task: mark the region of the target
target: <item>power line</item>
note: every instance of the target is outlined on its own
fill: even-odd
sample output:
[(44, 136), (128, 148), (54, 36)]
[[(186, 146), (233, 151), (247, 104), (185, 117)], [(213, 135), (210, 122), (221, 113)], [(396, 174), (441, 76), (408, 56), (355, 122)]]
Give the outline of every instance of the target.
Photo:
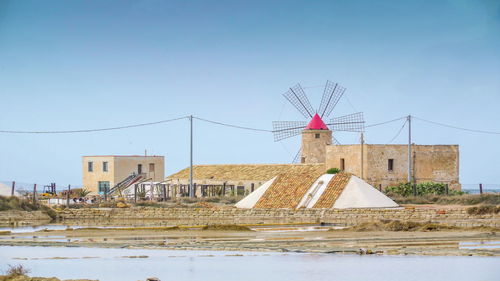
[(163, 120), (152, 122), (135, 124), (122, 126), (105, 128), (89, 129), (71, 130), (49, 131), (28, 131), (6, 130), (0, 130), (0, 133), (13, 134), (59, 134), (80, 133), (84, 133), (104, 131), (118, 130), (131, 128), (155, 125), (163, 123), (171, 122), (183, 119), (189, 118), (189, 116), (180, 117), (171, 119)]
[(387, 144), (391, 144), (401, 133), (406, 124), (407, 124), (408, 120), (407, 118), (406, 120), (403, 124), (401, 128), (400, 128), (395, 136), (388, 142), (387, 143)]
[(499, 135), (500, 133), (500, 132), (489, 131), (474, 129), (465, 128), (451, 125), (446, 124), (428, 120), (417, 117), (411, 116), (414, 118), (418, 120), (432, 124), (450, 128), (466, 131), (478, 133), (488, 134), (492, 134)]
[(364, 127), (366, 128), (378, 126), (386, 124), (397, 121), (407, 118), (407, 116), (403, 116), (405, 117), (401, 117), (396, 119), (390, 120), (383, 122), (367, 125)]
[(247, 130), (263, 132), (272, 132), (274, 131), (270, 130), (255, 128), (247, 127), (236, 125), (225, 123), (214, 121), (197, 117), (193, 117), (193, 118), (210, 123), (219, 125), (224, 126), (230, 127)]

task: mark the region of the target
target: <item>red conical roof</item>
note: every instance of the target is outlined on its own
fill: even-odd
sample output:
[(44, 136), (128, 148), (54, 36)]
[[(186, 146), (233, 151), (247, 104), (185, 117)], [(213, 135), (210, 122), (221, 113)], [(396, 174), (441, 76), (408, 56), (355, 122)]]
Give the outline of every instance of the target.
[(328, 130), (328, 128), (319, 115), (316, 113), (312, 119), (307, 126), (306, 129), (313, 130)]

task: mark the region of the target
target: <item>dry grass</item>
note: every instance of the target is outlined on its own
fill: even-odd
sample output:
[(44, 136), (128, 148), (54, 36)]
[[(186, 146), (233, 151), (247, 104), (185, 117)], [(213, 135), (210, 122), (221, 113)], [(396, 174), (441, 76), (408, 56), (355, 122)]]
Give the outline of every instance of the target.
[(483, 204), (500, 205), (500, 194), (485, 194), (481, 195), (477, 194), (451, 195), (432, 195), (412, 196), (406, 197), (392, 194), (388, 194), (393, 200), (399, 204), (429, 204), (452, 205), (474, 205)]
[(214, 225), (208, 225), (203, 227), (202, 230), (206, 230), (223, 231), (253, 231), (248, 227), (240, 225), (228, 224), (222, 224), (216, 225), (218, 224)]
[(500, 206), (488, 205), (483, 205), (479, 206), (471, 207), (467, 209), (467, 213), (471, 215), (477, 215), (492, 214), (496, 214), (500, 213)]
[(361, 232), (368, 231), (430, 231), (449, 230), (458, 229), (458, 227), (451, 226), (443, 224), (433, 223), (427, 222), (425, 223), (408, 221), (390, 220), (381, 220), (373, 222), (364, 222), (352, 227), (344, 229), (344, 230)]
[(6, 274), (10, 276), (15, 276), (26, 275), (31, 272), (30, 271), (29, 269), (24, 267), (25, 266), (18, 264), (20, 265), (8, 265), (9, 268), (7, 269)]

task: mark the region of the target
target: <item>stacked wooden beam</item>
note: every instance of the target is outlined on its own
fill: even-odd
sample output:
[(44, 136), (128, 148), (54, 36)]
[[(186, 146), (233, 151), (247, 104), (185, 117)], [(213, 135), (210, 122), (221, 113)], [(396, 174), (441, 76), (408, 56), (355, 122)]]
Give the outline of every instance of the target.
[(313, 208), (332, 208), (335, 202), (338, 198), (344, 189), (347, 185), (351, 177), (351, 174), (342, 172), (337, 174), (333, 178), (328, 184), (325, 190), (322, 194), (318, 200), (314, 205)]

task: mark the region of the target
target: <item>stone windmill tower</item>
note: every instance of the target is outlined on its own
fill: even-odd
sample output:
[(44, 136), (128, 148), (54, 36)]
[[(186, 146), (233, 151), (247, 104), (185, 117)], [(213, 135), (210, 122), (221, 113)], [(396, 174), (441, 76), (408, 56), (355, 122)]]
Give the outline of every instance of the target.
[(294, 162), (307, 163), (324, 163), (326, 156), (326, 146), (336, 142), (332, 131), (364, 132), (364, 121), (362, 112), (331, 118), (327, 124), (322, 119), (328, 118), (344, 93), (346, 89), (337, 83), (327, 81), (325, 87), (321, 102), (318, 110), (313, 110), (312, 106), (303, 89), (299, 84), (291, 88), (283, 95), (308, 121), (274, 121), (273, 126), (274, 140), (278, 141), (298, 135), (302, 134), (301, 148), (295, 157)]

